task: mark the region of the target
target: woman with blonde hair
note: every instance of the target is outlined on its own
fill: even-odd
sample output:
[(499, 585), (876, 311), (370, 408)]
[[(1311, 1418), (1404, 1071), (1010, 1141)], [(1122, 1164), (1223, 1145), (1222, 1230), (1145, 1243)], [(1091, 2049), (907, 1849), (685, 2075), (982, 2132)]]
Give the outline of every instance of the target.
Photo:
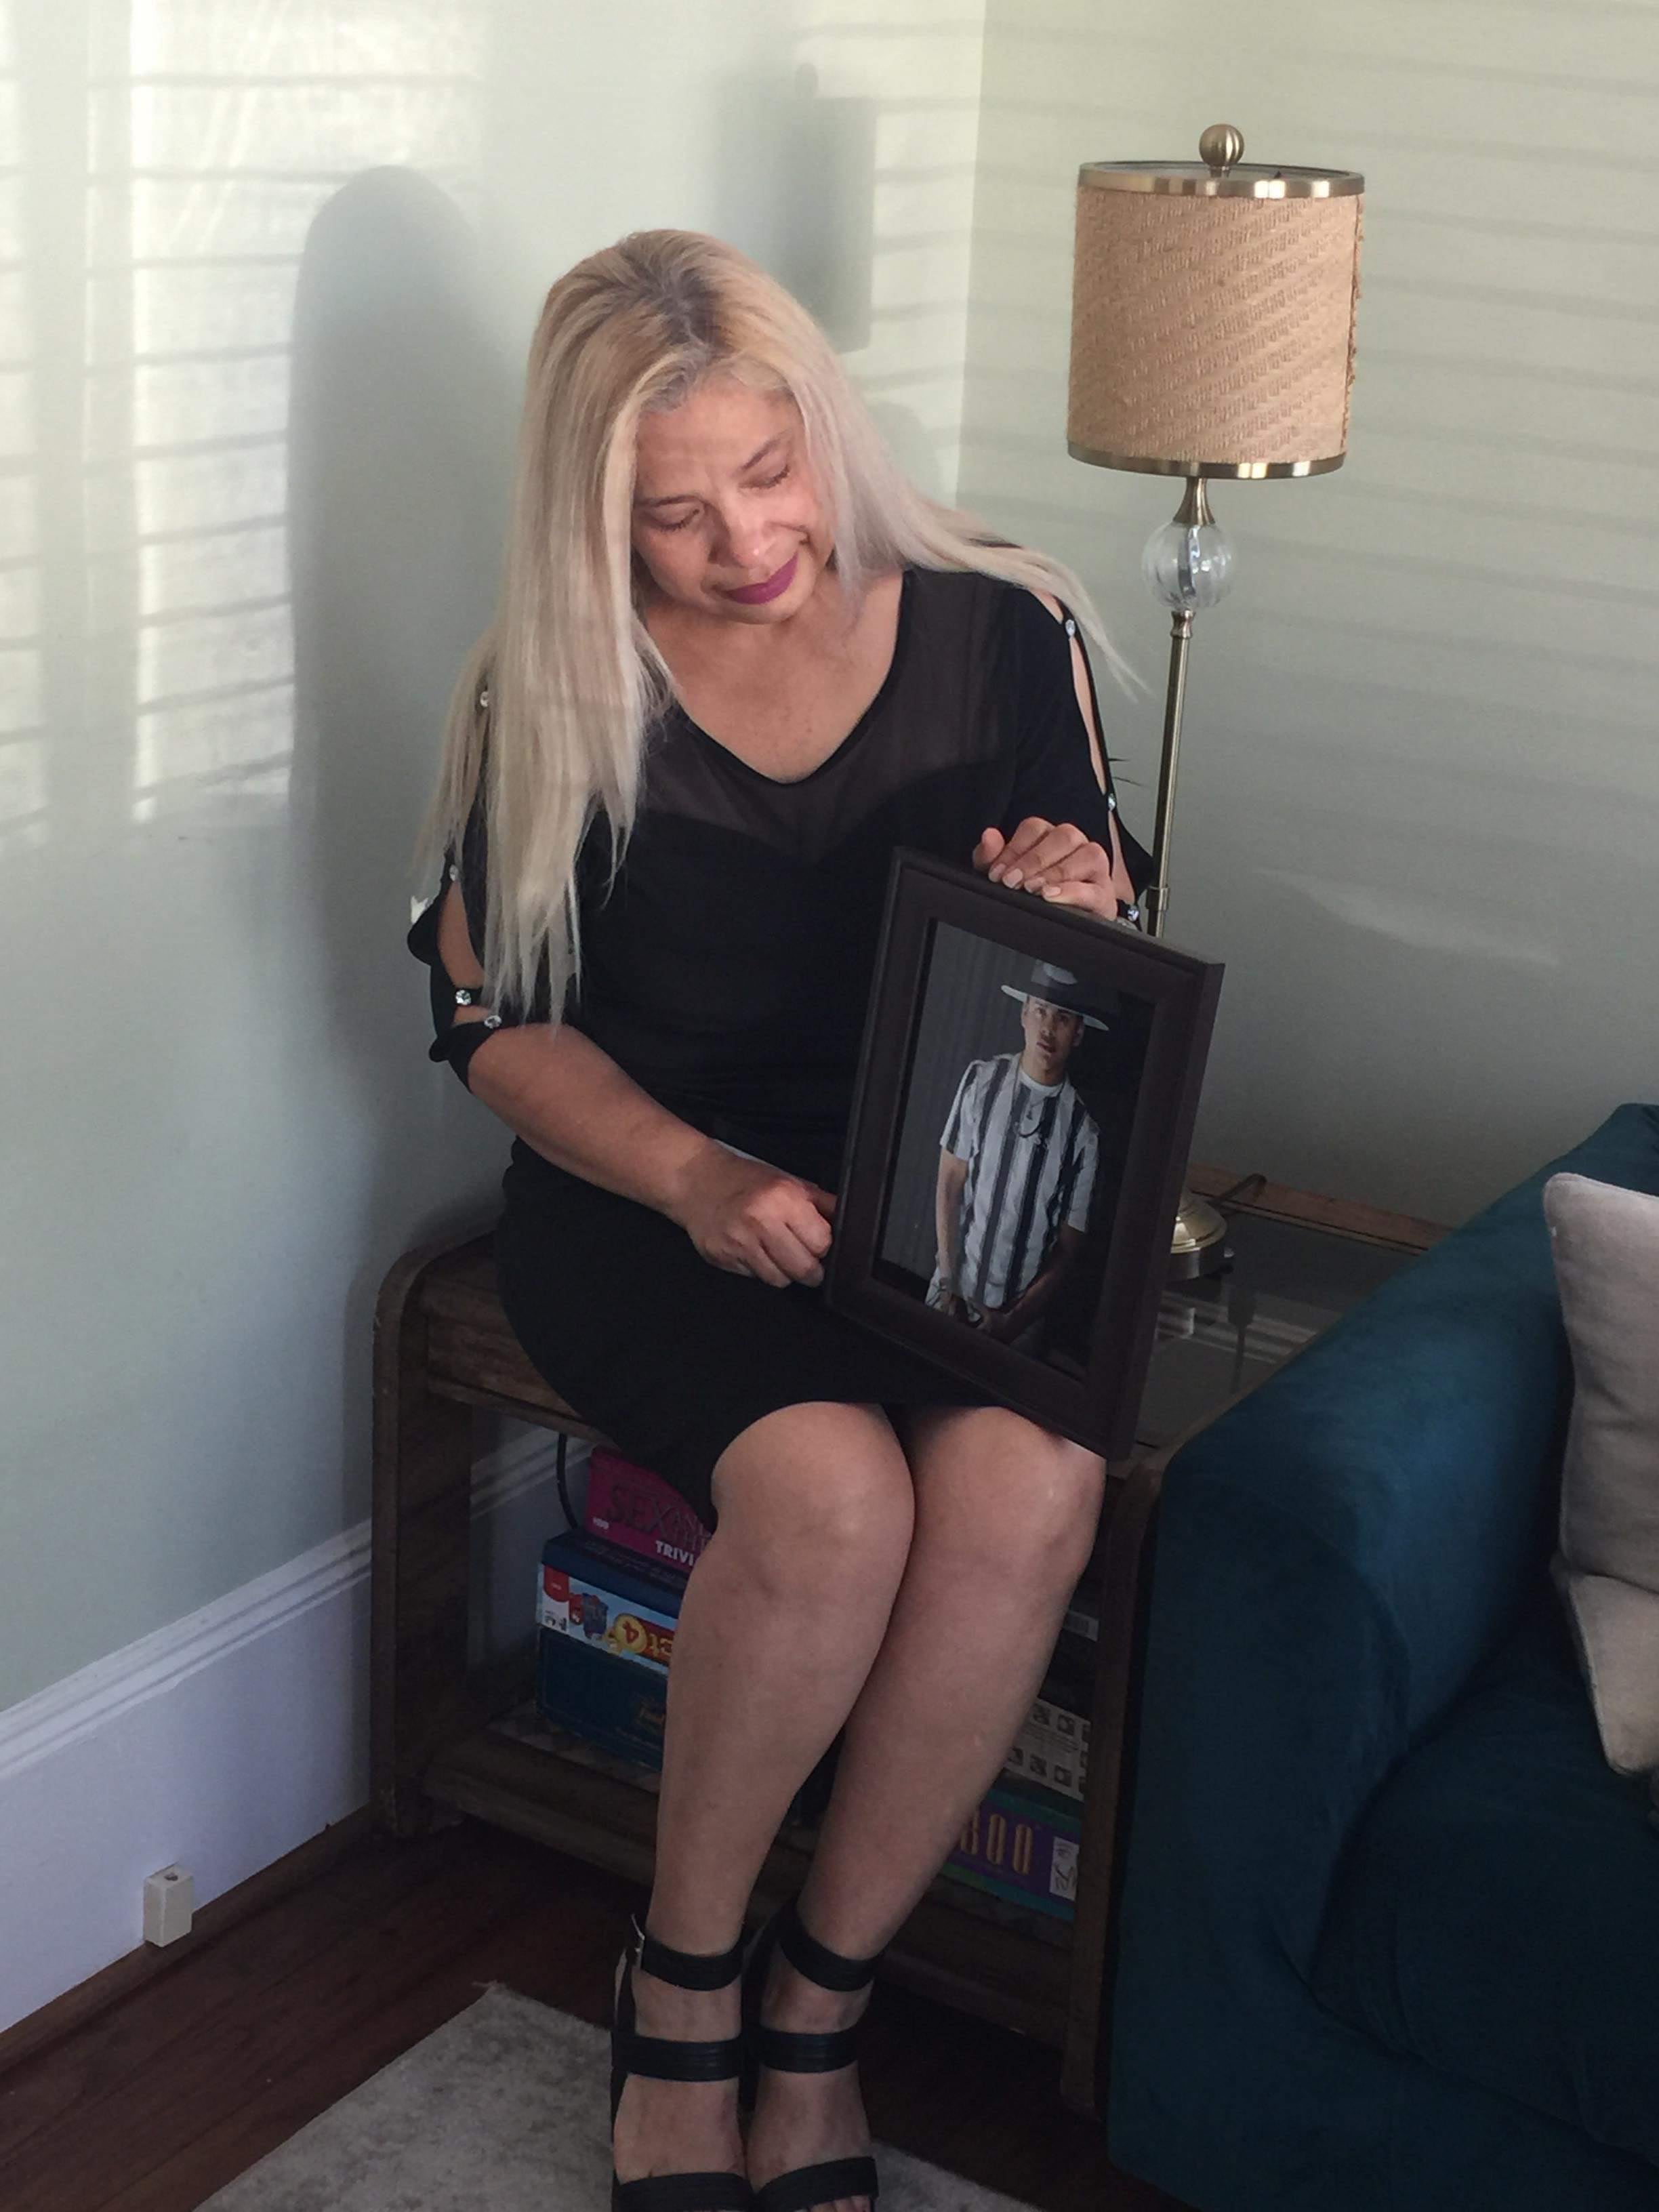
[[(830, 1314), (819, 1293), (890, 852), (914, 846), (1106, 918), (1130, 918), (1146, 859), (1118, 824), (1073, 606), (1121, 673), (1069, 573), (925, 498), (895, 470), (818, 326), (753, 263), (710, 238), (659, 230), (590, 256), (552, 287), (532, 346), (500, 616), (459, 687), (430, 830), (445, 885), (410, 936), (431, 970), (440, 1056), (516, 1133), (497, 1248), (502, 1300), (529, 1357), (584, 1418), (680, 1490), (714, 1532), (686, 1588), (672, 1669), (653, 1884), (641, 1930), (618, 1968), (612, 2093), (616, 2203), (629, 2212), (795, 2212), (869, 2205), (877, 2192), (853, 2049), (873, 1969), (996, 1774), (1038, 1686), (1097, 1521), (1101, 1462)], [(839, 1737), (836, 1774), (805, 1887), (742, 1962), (744, 1917), (759, 1867), (797, 1789)], [(756, 2098), (745, 2148), (738, 2118), (740, 2075)]]

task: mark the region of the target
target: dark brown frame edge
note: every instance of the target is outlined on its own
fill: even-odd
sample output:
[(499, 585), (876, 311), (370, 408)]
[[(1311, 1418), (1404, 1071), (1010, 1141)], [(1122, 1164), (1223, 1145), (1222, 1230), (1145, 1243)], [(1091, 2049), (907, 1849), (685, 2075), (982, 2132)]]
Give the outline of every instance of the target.
[[(895, 854), (864, 1038), (828, 1279), (827, 1302), (848, 1317), (914, 1349), (1004, 1402), (1112, 1458), (1130, 1451), (1167, 1268), (1168, 1238), (1179, 1201), (1223, 971), (1221, 964), (1142, 937), (1123, 926), (1043, 903), (922, 854)], [(940, 923), (1079, 972), (1086, 982), (1151, 1002), (1154, 1014), (1127, 1151), (1122, 1195), (1114, 1218), (1085, 1377), (1072, 1379), (1007, 1346), (965, 1335), (959, 1324), (880, 1281), (874, 1271), (883, 1212), (921, 1015), (931, 931)]]

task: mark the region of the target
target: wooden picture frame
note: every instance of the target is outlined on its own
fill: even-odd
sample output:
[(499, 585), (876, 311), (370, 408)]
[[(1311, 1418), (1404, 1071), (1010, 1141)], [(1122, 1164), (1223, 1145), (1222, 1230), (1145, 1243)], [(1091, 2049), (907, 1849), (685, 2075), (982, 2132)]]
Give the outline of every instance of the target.
[(985, 1389), (987, 1395), (1112, 1458), (1128, 1451), (1147, 1366), (1223, 971), (1221, 965), (914, 852), (893, 859), (827, 1278), (830, 1307)]

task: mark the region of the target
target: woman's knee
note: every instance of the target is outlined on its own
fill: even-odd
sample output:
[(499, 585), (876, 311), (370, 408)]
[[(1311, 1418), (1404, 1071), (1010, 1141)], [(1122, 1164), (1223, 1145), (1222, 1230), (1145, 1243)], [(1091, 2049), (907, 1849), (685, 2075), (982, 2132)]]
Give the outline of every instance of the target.
[(1006, 1408), (964, 1409), (936, 1418), (918, 1439), (915, 1452), (919, 1531), (961, 1558), (964, 1571), (997, 1573), (1030, 1587), (1073, 1587), (1087, 1562), (1095, 1540), (1104, 1485), (1104, 1461), (1084, 1448)]
[(896, 1582), (904, 1568), (914, 1523), (915, 1496), (908, 1464), (889, 1422), (878, 1407), (820, 1403), (782, 1408), (751, 1425), (725, 1452), (715, 1468), (714, 1493), (726, 1549), (741, 1552), (757, 1582), (781, 1591), (806, 1589), (832, 1599), (845, 1584), (874, 1577)]

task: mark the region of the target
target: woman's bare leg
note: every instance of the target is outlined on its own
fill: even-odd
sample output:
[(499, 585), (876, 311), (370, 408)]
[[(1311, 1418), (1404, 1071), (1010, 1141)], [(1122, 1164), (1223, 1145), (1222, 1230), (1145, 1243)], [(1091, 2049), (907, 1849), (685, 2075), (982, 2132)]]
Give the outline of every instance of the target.
[[(1102, 1461), (1016, 1415), (989, 1407), (915, 1415), (908, 1432), (917, 1515), (908, 1563), (884, 1643), (848, 1723), (835, 1790), (800, 1903), (802, 1920), (817, 1941), (853, 1957), (876, 1953), (897, 1932), (995, 1776), (1041, 1683), (1070, 1593), (1091, 1553), (1104, 1480)], [(822, 2076), (765, 2074), (749, 2144), (749, 2174), (757, 2186), (787, 2168), (858, 2151), (868, 2141), (854, 2069)], [(764, 2007), (769, 2025), (809, 2033), (833, 2030), (855, 2020), (867, 1997), (822, 1992), (777, 1959)]]
[[(738, 1941), (753, 1883), (792, 1797), (846, 1721), (882, 1642), (907, 1558), (915, 1509), (911, 1472), (887, 1419), (876, 1408), (817, 1403), (784, 1409), (754, 1425), (724, 1453), (714, 1474), (719, 1527), (690, 1578), (674, 1644), (649, 1929), (661, 1942), (693, 1953), (721, 1953)], [(689, 2084), (631, 2078), (617, 2114), (615, 2154), (620, 2176), (743, 2167), (733, 2083)], [(635, 1973), (640, 2033), (677, 2039), (720, 2039), (737, 2032), (738, 1991), (688, 1992)]]

